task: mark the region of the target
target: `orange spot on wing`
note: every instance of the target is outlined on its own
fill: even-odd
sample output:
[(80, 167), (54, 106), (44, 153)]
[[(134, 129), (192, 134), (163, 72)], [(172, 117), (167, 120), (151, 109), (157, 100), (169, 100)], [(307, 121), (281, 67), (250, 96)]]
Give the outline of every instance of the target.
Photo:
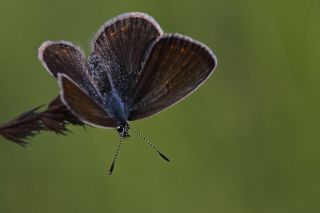
[(183, 53), (187, 50), (185, 48), (181, 48), (180, 51), (180, 53)]

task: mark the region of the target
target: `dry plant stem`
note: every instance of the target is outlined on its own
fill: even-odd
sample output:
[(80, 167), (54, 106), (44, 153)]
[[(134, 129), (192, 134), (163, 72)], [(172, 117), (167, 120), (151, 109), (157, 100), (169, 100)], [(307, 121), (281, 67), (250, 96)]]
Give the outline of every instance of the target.
[(37, 112), (42, 106), (37, 107), (22, 114), (10, 121), (6, 123), (0, 125), (0, 134), (5, 138), (18, 144), (25, 147), (27, 143), (26, 139), (34, 136), (42, 131), (49, 131), (64, 135), (69, 132), (66, 126), (67, 124), (78, 125), (85, 125), (73, 115), (60, 100), (60, 96), (57, 96), (48, 106), (46, 110), (42, 112)]

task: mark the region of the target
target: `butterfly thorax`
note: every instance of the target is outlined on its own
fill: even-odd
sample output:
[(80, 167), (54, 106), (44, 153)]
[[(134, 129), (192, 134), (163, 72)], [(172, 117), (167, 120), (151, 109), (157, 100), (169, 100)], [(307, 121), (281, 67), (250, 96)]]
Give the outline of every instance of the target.
[(112, 91), (105, 99), (104, 104), (104, 108), (117, 124), (119, 126), (126, 124), (126, 120), (127, 121), (129, 116), (129, 112), (127, 104), (124, 102), (122, 100), (116, 91)]

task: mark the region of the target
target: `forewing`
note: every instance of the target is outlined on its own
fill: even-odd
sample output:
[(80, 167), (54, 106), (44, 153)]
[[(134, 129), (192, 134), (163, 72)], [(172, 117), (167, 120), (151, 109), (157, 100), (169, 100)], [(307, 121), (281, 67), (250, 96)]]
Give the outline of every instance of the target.
[(169, 34), (158, 39), (153, 45), (143, 68), (143, 77), (139, 83), (134, 95), (134, 102), (130, 112), (129, 120), (135, 120), (150, 116), (161, 111), (182, 99), (200, 86), (210, 75), (213, 71), (217, 62), (215, 57), (211, 50), (203, 44), (183, 35), (175, 34)]
[(57, 78), (59, 73), (64, 74), (70, 78), (80, 86), (92, 98), (98, 103), (102, 103), (100, 95), (97, 91), (93, 83), (90, 75), (88, 75), (88, 69), (86, 61), (84, 55), (79, 47), (76, 46), (69, 42), (63, 41), (59, 41), (55, 42), (51, 41), (46, 41), (40, 46), (39, 51), (39, 58), (48, 72)]
[(42, 62), (45, 67), (53, 76), (57, 78), (58, 73), (62, 73), (70, 77), (74, 81), (81, 85), (82, 85), (86, 75), (87, 67), (86, 61), (84, 55), (80, 49), (69, 42), (63, 41), (56, 41), (58, 42), (50, 41), (46, 41), (40, 46), (38, 54), (39, 54), (39, 58)]
[(142, 13), (126, 13), (115, 18), (107, 22), (98, 32), (92, 44), (92, 51), (89, 62), (89, 72), (98, 88), (101, 94), (105, 94), (109, 92), (110, 88), (114, 88), (121, 98), (127, 105), (131, 105), (133, 94), (139, 80), (141, 76), (143, 59), (146, 54), (149, 45), (162, 34), (162, 30), (156, 21), (151, 17)]
[(69, 77), (64, 74), (58, 74), (58, 78), (59, 84), (61, 88), (61, 97), (63, 102), (74, 115), (82, 121), (87, 124), (92, 126), (103, 127), (116, 127), (116, 124), (113, 119), (110, 118), (105, 110), (90, 97), (73, 81)]

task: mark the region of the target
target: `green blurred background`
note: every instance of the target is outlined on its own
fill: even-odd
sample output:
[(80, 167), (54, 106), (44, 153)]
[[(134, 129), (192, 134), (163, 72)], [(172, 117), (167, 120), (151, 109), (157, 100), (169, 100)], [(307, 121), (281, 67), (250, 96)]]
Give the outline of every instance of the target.
[(113, 176), (106, 175), (119, 139), (117, 131), (90, 128), (86, 131), (79, 127), (70, 127), (73, 133), (65, 137), (44, 133), (32, 139), (32, 144), (29, 151), (0, 137), (0, 212), (48, 213), (59, 212), (199, 212), (273, 212), (320, 212), (320, 143), (319, 123), (320, 55), (320, 0), (288, 1), (265, 0), (261, 1), (250, 0), (182, 1), (118, 1), (96, 0), (86, 1), (0, 0), (0, 98), (0, 122), (4, 122), (26, 110), (50, 101), (58, 92), (57, 83), (45, 70), (37, 59), (37, 49), (44, 40), (69, 40), (81, 45), (88, 53), (89, 40), (104, 21), (124, 12), (137, 11), (149, 13), (157, 20), (165, 31), (183, 33), (203, 42), (213, 49), (219, 60), (219, 65), (213, 76), (195, 93), (179, 104), (153, 117), (135, 122), (134, 126), (138, 129), (173, 160), (169, 163), (165, 162), (137, 136), (131, 137), (122, 149)]

